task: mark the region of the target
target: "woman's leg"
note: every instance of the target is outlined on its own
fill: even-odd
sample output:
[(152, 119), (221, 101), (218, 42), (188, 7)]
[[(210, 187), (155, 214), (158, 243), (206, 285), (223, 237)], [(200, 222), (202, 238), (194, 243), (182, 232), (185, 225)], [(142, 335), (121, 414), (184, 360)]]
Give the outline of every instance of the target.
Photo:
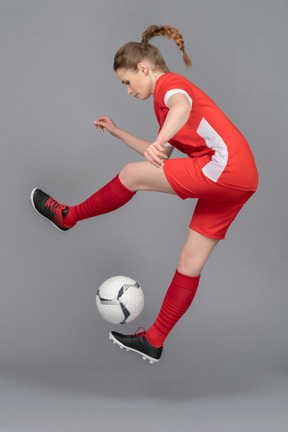
[(148, 162), (137, 162), (126, 165), (121, 171), (119, 175), (81, 204), (70, 208), (66, 219), (66, 223), (74, 224), (81, 220), (85, 219), (116, 210), (128, 202), (134, 195), (138, 191), (155, 191), (167, 193), (175, 193), (169, 184), (162, 169), (158, 169)]
[(67, 230), (74, 226), (78, 221), (96, 216), (116, 210), (132, 199), (136, 191), (145, 190), (157, 191), (166, 193), (175, 194), (168, 182), (162, 169), (157, 168), (153, 166), (148, 162), (138, 162), (126, 165), (116, 177), (86, 200), (80, 204), (70, 207), (60, 204), (53, 198), (38, 189), (33, 190), (31, 196), (32, 204), (36, 211), (48, 219), (55, 225), (62, 230)]
[(166, 193), (176, 195), (175, 191), (171, 187), (164, 173), (163, 169), (156, 168), (147, 161), (142, 162), (129, 163), (120, 171), (119, 178), (123, 185), (130, 190), (135, 192), (140, 191), (153, 191)]
[(148, 340), (153, 346), (158, 347), (162, 346), (166, 338), (172, 329), (184, 314), (190, 306), (196, 293), (200, 278), (200, 273), (212, 251), (220, 240), (211, 239), (190, 229), (189, 233), (185, 244), (181, 252), (176, 272), (166, 294), (159, 314), (153, 326), (147, 331), (146, 336)]
[(149, 359), (150, 363), (158, 362), (161, 356), (165, 339), (173, 328), (190, 306), (196, 293), (200, 277), (200, 273), (212, 251), (217, 244), (218, 240), (211, 239), (200, 234), (190, 229), (187, 240), (181, 252), (177, 268), (175, 274), (166, 294), (159, 314), (153, 326), (146, 332), (135, 333), (134, 335), (126, 335), (116, 332), (111, 332), (109, 336), (112, 341), (120, 346), (138, 353), (145, 359)]
[(189, 228), (189, 231), (187, 239), (180, 254), (177, 269), (179, 272), (188, 276), (199, 276), (203, 268), (211, 253), (216, 246), (220, 240), (213, 239), (205, 236)]

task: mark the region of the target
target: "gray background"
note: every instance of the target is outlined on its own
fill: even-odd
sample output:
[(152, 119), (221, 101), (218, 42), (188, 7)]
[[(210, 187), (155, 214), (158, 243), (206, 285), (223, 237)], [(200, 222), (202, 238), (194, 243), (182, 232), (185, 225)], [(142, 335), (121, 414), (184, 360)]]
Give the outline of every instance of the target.
[[(286, 431), (288, 426), (287, 409), (287, 225), (287, 24), (288, 2), (279, 0), (145, 0), (92, 0), (0, 0), (1, 88), (1, 290), (0, 313), (0, 432), (126, 431), (132, 430), (198, 431)], [(186, 76), (210, 95), (246, 136), (254, 153), (260, 173), (260, 188), (231, 227), (226, 239), (214, 251), (202, 275), (201, 286), (192, 307), (168, 338), (161, 363), (152, 366), (137, 356), (122, 352), (108, 340), (109, 330), (118, 328), (100, 319), (95, 306), (96, 289), (106, 278), (119, 274), (134, 277), (144, 288), (146, 304), (140, 319), (125, 328), (129, 334), (142, 325), (149, 328), (157, 314), (177, 263), (178, 255), (185, 240), (195, 202), (155, 193), (138, 193), (131, 203), (114, 213), (81, 223), (68, 233), (60, 233), (36, 214), (30, 205), (29, 196), (33, 187), (40, 187), (68, 205), (79, 203), (116, 175), (123, 165), (142, 158), (108, 134), (96, 132), (92, 124), (98, 115), (110, 115), (119, 126), (151, 141), (158, 131), (151, 100), (142, 103), (128, 96), (112, 69), (113, 56), (120, 46), (130, 40), (140, 41), (142, 31), (152, 23), (174, 25), (182, 31), (193, 66), (191, 73), (186, 71), (177, 47), (170, 41), (157, 37), (153, 41), (161, 50), (171, 70)]]

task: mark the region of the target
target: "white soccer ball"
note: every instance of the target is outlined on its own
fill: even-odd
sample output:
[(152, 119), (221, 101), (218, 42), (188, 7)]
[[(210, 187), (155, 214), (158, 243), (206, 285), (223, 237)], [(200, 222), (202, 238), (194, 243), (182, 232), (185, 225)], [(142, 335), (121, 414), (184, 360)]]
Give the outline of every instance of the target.
[(106, 320), (114, 324), (125, 324), (131, 322), (140, 315), (144, 307), (144, 294), (142, 289), (137, 282), (129, 277), (123, 276), (116, 276), (110, 278), (101, 284), (96, 295), (96, 305), (101, 316)]

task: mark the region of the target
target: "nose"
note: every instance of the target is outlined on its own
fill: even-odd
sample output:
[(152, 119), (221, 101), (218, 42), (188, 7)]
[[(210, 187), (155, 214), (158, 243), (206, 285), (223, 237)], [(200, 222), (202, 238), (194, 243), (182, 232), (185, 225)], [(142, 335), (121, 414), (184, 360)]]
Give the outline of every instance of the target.
[(131, 89), (130, 86), (127, 86), (127, 89), (128, 95), (134, 94), (133, 93)]

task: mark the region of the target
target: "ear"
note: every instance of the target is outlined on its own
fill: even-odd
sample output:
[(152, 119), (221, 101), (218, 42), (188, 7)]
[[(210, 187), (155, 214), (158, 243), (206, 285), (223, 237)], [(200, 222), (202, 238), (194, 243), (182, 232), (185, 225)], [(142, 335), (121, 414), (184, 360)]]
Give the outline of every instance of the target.
[(149, 67), (146, 63), (140, 62), (137, 67), (139, 72), (145, 74), (146, 76), (149, 72)]

